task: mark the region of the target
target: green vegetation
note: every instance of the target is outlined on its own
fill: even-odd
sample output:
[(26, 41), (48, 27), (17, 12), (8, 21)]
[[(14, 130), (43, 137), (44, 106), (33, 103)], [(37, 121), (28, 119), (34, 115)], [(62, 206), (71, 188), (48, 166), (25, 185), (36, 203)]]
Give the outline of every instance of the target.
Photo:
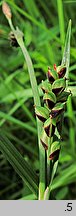
[[(76, 57), (75, 38), (75, 11), (76, 3), (73, 1), (70, 5), (70, 1), (66, 1), (58, 0), (52, 1), (28, 0), (30, 1), (22, 0), (7, 0), (6, 2), (10, 5), (14, 27), (8, 19), (9, 25), (2, 12), (2, 8), (0, 7), (1, 16), (0, 25), (0, 187), (1, 185), (0, 194), (0, 199), (20, 199), (24, 200), (45, 199), (76, 199), (76, 148), (75, 146), (76, 138), (75, 132), (76, 128), (75, 116), (76, 116), (75, 106), (76, 88), (75, 73), (76, 65), (75, 61)], [(43, 102), (42, 98), (41, 81), (46, 79), (46, 74), (49, 66), (53, 69), (53, 64), (60, 65), (60, 64), (65, 65), (67, 69), (66, 73), (67, 81), (66, 79), (67, 89), (71, 91), (72, 95), (68, 97), (66, 109), (64, 115), (64, 119), (62, 127), (61, 147), (59, 157), (59, 164), (57, 160), (54, 165), (49, 188), (46, 189), (46, 153), (40, 141), (40, 135), (42, 128), (42, 123), (35, 116), (35, 111), (34, 106), (40, 106)], [(20, 47), (15, 48), (11, 46), (11, 41), (8, 39), (11, 28)], [(47, 159), (48, 168), (52, 169), (52, 165)], [(72, 21), (72, 35), (71, 32), (71, 23), (70, 18)], [(71, 37), (71, 49), (70, 46), (70, 35)], [(0, 6), (2, 6), (3, 1), (1, 1)], [(56, 130), (56, 135), (59, 136), (59, 135)], [(16, 25), (19, 27), (15, 30)], [(48, 114), (44, 113), (44, 117)], [(47, 121), (45, 125), (49, 125)], [(58, 145), (58, 141), (54, 144)], [(22, 33), (24, 33), (24, 39)], [(41, 110), (41, 116), (43, 111)], [(49, 196), (49, 190), (51, 191)], [(70, 61), (70, 67), (69, 64), (69, 59)], [(57, 108), (60, 109), (61, 106)]]

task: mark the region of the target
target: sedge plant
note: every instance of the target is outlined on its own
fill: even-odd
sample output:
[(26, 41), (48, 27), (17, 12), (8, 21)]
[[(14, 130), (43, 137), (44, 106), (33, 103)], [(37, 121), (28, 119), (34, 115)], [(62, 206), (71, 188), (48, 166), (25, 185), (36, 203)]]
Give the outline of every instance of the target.
[[(41, 85), (42, 93), (43, 107), (41, 104), (39, 92), (37, 83), (32, 62), (28, 52), (25, 46), (23, 38), (23, 33), (17, 26), (16, 29), (15, 29), (12, 23), (12, 16), (10, 8), (6, 2), (3, 2), (2, 7), (3, 12), (7, 19), (9, 24), (12, 31), (12, 35), (11, 40), (12, 45), (17, 47), (18, 46), (20, 47), (24, 56), (28, 69), (30, 81), (33, 94), (34, 102), (34, 107), (36, 116), (37, 124), (38, 139), (39, 151), (40, 169), (39, 170), (39, 180), (35, 173), (28, 165), (17, 150), (16, 150), (7, 138), (0, 132), (0, 149), (6, 156), (7, 154), (7, 158), (12, 165), (16, 170), (18, 173), (27, 184), (30, 189), (32, 190), (38, 200), (49, 200), (50, 198), (52, 182), (55, 175), (57, 169), (62, 139), (63, 139), (62, 134), (62, 127), (64, 116), (65, 109), (68, 97), (70, 97), (71, 93), (68, 89), (68, 77), (70, 57), (70, 47), (71, 25), (71, 19), (69, 22), (66, 38), (63, 56), (62, 58), (61, 65), (58, 66), (57, 67), (55, 63), (53, 69), (48, 68), (48, 70), (46, 76), (46, 80), (42, 81)], [(25, 172), (25, 167), (26, 169), (26, 175)]]

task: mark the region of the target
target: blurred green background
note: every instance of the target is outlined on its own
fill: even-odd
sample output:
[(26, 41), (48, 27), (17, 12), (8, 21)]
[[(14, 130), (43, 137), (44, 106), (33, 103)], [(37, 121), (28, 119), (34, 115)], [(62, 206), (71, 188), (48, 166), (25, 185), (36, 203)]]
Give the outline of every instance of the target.
[[(72, 21), (71, 50), (71, 54), (69, 80), (69, 86), (72, 86), (74, 94), (67, 102), (67, 107), (64, 118), (63, 129), (62, 135), (63, 133), (64, 142), (62, 142), (62, 145), (57, 173), (53, 182), (52, 191), (52, 195), (54, 199), (76, 199), (76, 132), (76, 119), (75, 121), (76, 113), (76, 77), (76, 10), (76, 1), (49, 0), (21, 0), (8, 0), (8, 2), (11, 7), (13, 19), (14, 26), (18, 26), (22, 30), (24, 34), (24, 41), (27, 48), (32, 59), (38, 84), (43, 80), (46, 79), (46, 74), (48, 66), (52, 67), (55, 62), (58, 66), (61, 62), (68, 22), (70, 18)], [(7, 21), (2, 13), (2, 10), (0, 6), (0, 126), (7, 136), (12, 142), (28, 162), (34, 168), (39, 176), (39, 161), (37, 139), (37, 133), (35, 117), (34, 111), (32, 94), (26, 62), (25, 61), (20, 48), (12, 48), (10, 44), (9, 38), (10, 29)], [(16, 173), (9, 163), (5, 158), (1, 152), (0, 155), (0, 199), (35, 199), (34, 195), (30, 191), (22, 181), (20, 177)]]

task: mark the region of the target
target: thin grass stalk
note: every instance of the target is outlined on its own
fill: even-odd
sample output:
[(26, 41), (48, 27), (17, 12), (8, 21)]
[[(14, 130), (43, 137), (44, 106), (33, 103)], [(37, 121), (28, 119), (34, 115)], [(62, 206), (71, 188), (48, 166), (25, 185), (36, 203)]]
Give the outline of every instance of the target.
[(62, 47), (62, 54), (63, 52), (63, 47), (65, 39), (65, 34), (64, 21), (63, 7), (63, 5), (62, 0), (57, 0), (58, 14), (59, 21), (60, 35)]
[[(39, 93), (36, 80), (34, 71), (32, 62), (27, 50), (24, 44), (22, 36), (23, 36), (22, 32), (17, 28), (17, 30), (14, 29), (11, 19), (8, 19), (8, 20), (10, 27), (12, 30), (20, 47), (21, 49), (27, 64), (30, 80), (33, 93), (34, 100), (34, 104), (37, 106), (38, 106), (42, 105), (40, 104), (40, 100)], [(40, 163), (40, 176), (39, 191), (39, 200), (43, 199), (43, 197), (45, 189), (45, 151), (44, 151), (40, 141), (40, 137), (42, 126), (41, 122), (37, 119), (37, 123), (38, 135), (39, 151)]]

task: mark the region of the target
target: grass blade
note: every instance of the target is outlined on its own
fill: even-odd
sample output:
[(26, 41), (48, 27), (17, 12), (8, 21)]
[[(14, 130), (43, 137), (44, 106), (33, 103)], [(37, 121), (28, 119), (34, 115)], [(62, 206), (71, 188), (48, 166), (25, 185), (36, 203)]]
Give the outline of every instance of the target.
[(61, 171), (60, 175), (57, 176), (54, 180), (52, 185), (50, 189), (53, 190), (57, 188), (68, 184), (70, 180), (73, 182), (73, 179), (76, 179), (76, 163), (74, 163), (68, 167), (64, 170)]
[(4, 134), (2, 130), (0, 130), (0, 151), (2, 152), (9, 162), (14, 168), (19, 175), (25, 182), (32, 192), (37, 196), (38, 190), (38, 180), (36, 175), (32, 168), (33, 167), (28, 166), (30, 165), (28, 164), (27, 163), (23, 158), (22, 156), (9, 140)]
[(57, 0), (58, 11), (59, 23), (60, 31), (60, 35), (62, 46), (62, 52), (63, 50), (63, 46), (65, 38), (65, 34), (64, 25), (64, 18), (63, 9), (63, 5), (62, 0)]
[(36, 200), (36, 198), (37, 198), (35, 194), (32, 194), (25, 196), (19, 199), (20, 200)]
[(70, 144), (71, 150), (74, 154), (75, 152), (75, 132), (73, 123), (73, 119), (75, 119), (75, 117), (73, 111), (72, 103), (71, 96), (69, 96), (67, 103), (67, 110), (69, 118), (69, 120), (68, 118), (69, 124), (70, 125), (69, 132)]
[(15, 118), (6, 113), (4, 113), (0, 111), (0, 117), (5, 119), (9, 121), (14, 123), (15, 124), (19, 125), (19, 126), (24, 128), (29, 131), (35, 134), (37, 134), (37, 132), (35, 128), (28, 124), (23, 122), (22, 121)]
[[(68, 26), (68, 28), (66, 38), (64, 51), (62, 61), (62, 65), (66, 65), (67, 70), (66, 71), (66, 76), (67, 80), (69, 76), (69, 71), (70, 57), (70, 45), (71, 31), (71, 21), (70, 19)], [(68, 85), (68, 80), (67, 82), (67, 87)]]

